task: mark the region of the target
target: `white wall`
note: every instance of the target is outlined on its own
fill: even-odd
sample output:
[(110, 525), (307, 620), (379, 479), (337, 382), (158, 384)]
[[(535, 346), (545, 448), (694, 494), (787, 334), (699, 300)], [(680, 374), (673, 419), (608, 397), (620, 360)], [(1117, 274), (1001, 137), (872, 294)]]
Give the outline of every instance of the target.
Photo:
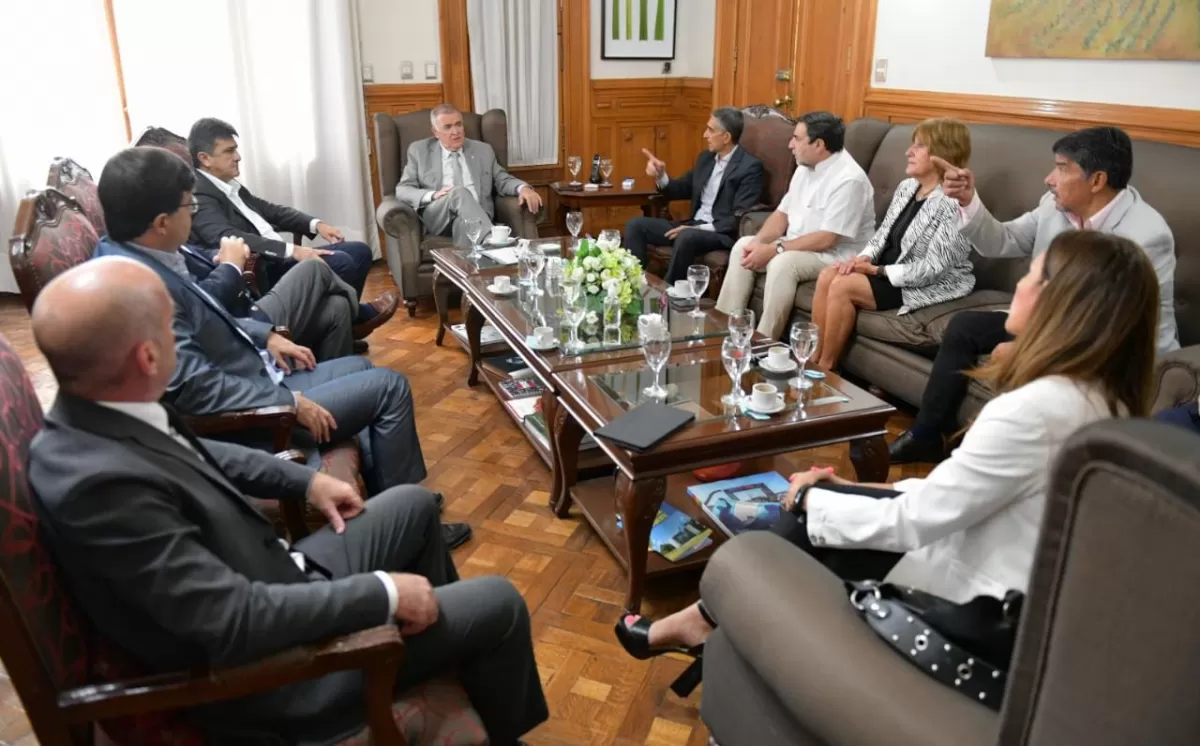
[(1200, 62), (1164, 61), (1029, 59), (987, 58), (985, 52), (990, 0), (879, 0), (874, 57), (888, 59), (887, 82), (871, 84), (875, 87), (1082, 101), (1116, 104), (1191, 109), (1200, 109)]
[[(677, 0), (676, 56), (672, 63), (672, 71), (665, 77), (684, 77), (711, 78), (713, 74), (713, 52), (715, 37), (716, 0)], [(591, 21), (590, 52), (591, 79), (661, 77), (663, 61), (611, 60), (601, 60), (602, 0), (590, 0)]]
[[(411, 83), (430, 83), (442, 81), (439, 29), (438, 0), (357, 0), (362, 65), (373, 65), (374, 83), (404, 84)], [(412, 61), (414, 77), (410, 80), (401, 80), (401, 61)], [(425, 77), (425, 62), (434, 62), (437, 66), (437, 77), (431, 80)]]

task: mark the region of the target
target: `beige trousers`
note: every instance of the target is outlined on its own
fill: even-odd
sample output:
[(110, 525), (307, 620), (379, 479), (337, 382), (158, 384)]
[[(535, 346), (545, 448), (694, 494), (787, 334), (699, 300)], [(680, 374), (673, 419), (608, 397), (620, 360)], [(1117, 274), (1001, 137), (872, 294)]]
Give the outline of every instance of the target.
[[(815, 279), (827, 265), (818, 253), (802, 251), (788, 251), (775, 257), (767, 264), (763, 307), (757, 330), (760, 334), (775, 339), (781, 338), (794, 307), (796, 292), (799, 284)], [(732, 250), (727, 271), (717, 303), (717, 309), (727, 314), (744, 309), (748, 306), (759, 272), (742, 267), (741, 262), (744, 247), (751, 241), (753, 237), (743, 237), (737, 241)]]

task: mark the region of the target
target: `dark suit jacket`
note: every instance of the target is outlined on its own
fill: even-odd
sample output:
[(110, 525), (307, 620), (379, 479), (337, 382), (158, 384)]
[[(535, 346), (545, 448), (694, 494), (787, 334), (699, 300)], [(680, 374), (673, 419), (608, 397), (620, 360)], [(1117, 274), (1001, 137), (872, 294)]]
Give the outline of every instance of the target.
[(267, 406), (294, 404), (295, 399), (289, 390), (272, 382), (265, 369), (259, 350), (264, 349), (272, 324), (248, 318), (235, 318), (213, 297), (207, 296), (196, 283), (185, 279), (163, 264), (134, 249), (105, 238), (96, 250), (96, 256), (122, 256), (140, 261), (155, 270), (171, 294), (175, 307), (173, 324), (177, 358), (176, 367), (168, 386), (165, 398), (184, 414), (201, 415)]
[[(761, 200), (765, 178), (762, 162), (739, 146), (726, 166), (712, 209), (715, 232), (726, 234), (736, 239), (738, 235), (739, 212), (748, 210)], [(692, 169), (679, 177), (670, 179), (666, 186), (659, 191), (670, 200), (691, 199), (692, 216), (700, 209), (702, 192), (710, 177), (715, 166), (715, 154), (705, 149), (698, 157)]]
[[(281, 260), (285, 258), (288, 243), (263, 237), (229, 199), (208, 177), (197, 170), (193, 194), (199, 207), (193, 218), (190, 243), (203, 248), (218, 248), (221, 237), (236, 236), (243, 238), (254, 253)], [(239, 194), (245, 204), (260, 215), (277, 230), (313, 237), (310, 228), (313, 217), (292, 208), (274, 204), (258, 198), (242, 187)]]
[(244, 275), (231, 264), (218, 264), (215, 260), (216, 251), (199, 249), (184, 245), (179, 248), (179, 253), (183, 256), (189, 271), (198, 285), (221, 303), (229, 313), (235, 317), (247, 317), (251, 315), (251, 307), (254, 303), (245, 281)]
[[(174, 415), (172, 424), (202, 454), (200, 458), (172, 438), (139, 420), (61, 392), (31, 447), (29, 473), (43, 530), (72, 592), (98, 630), (154, 672), (244, 664), (286, 649), (375, 626), (388, 618), (388, 596), (383, 584), (370, 573), (333, 580), (309, 560), (309, 574), (302, 572), (276, 538), (272, 524), (251, 506), (244, 494), (303, 501), (314, 471), (261, 452), (230, 444), (195, 439)], [(217, 720), (262, 723), (297, 706), (297, 701), (317, 709), (361, 692), (361, 676), (335, 676), (220, 705), (206, 714)]]

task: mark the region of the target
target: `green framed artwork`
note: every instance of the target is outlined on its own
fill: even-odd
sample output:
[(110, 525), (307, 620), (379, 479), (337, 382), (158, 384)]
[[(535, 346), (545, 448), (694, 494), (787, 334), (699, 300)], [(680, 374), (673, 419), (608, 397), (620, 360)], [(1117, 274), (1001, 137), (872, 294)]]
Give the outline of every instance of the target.
[(602, 10), (601, 45), (602, 59), (650, 60), (667, 60), (675, 58), (677, 0), (601, 0)]
[(1200, 0), (992, 0), (987, 34), (986, 55), (991, 57), (1105, 59), (1200, 60)]

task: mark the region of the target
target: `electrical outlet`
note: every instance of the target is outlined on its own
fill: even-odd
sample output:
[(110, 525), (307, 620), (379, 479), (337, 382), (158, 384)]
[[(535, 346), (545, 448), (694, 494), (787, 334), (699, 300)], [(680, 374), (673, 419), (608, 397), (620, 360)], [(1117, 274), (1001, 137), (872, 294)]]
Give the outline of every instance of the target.
[(400, 68), (401, 80), (412, 80), (414, 77), (414, 72), (413, 63), (410, 61), (402, 61)]
[(373, 72), (373, 65), (365, 64), (361, 68), (361, 73), (363, 82), (368, 83), (373, 82), (374, 77)]
[(438, 63), (431, 61), (427, 61), (425, 64), (425, 80), (436, 80), (438, 73)]
[(888, 60), (885, 58), (878, 58), (876, 61), (874, 71), (874, 82), (882, 83), (887, 81)]

